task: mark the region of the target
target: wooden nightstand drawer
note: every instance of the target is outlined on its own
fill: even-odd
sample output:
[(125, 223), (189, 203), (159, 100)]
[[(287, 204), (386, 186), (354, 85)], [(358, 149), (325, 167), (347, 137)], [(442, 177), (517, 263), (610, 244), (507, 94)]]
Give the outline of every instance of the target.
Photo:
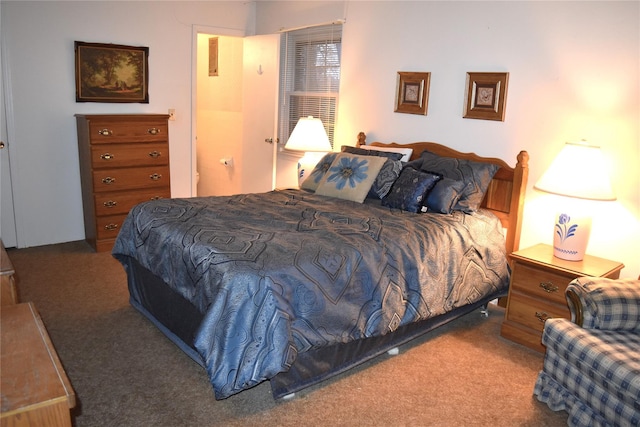
[(542, 300), (531, 298), (523, 294), (513, 292), (511, 296), (510, 305), (506, 318), (510, 321), (512, 321), (537, 331), (542, 332), (544, 326), (544, 322), (549, 318), (554, 318), (561, 317), (570, 319), (570, 313), (566, 304), (563, 306), (546, 302)]
[(564, 305), (566, 304), (565, 294), (566, 288), (569, 283), (573, 278), (569, 276), (531, 267), (525, 264), (519, 262), (515, 264), (511, 286), (514, 291), (522, 292)]
[(587, 255), (582, 261), (566, 261), (553, 256), (553, 248), (548, 245), (541, 244), (512, 253), (511, 255), (513, 268), (505, 317), (501, 329), (501, 336), (541, 352), (545, 350), (541, 343), (541, 337), (546, 319), (556, 317), (570, 318), (570, 313), (566, 301), (565, 292), (569, 283), (576, 278), (583, 276), (617, 278), (624, 265), (617, 262)]

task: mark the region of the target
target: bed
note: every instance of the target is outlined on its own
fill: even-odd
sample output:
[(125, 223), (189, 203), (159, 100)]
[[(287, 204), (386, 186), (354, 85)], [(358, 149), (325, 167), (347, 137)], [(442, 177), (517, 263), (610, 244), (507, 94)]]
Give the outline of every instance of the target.
[[(267, 193), (148, 201), (134, 207), (125, 221), (112, 251), (127, 273), (131, 304), (207, 371), (216, 399), (223, 399), (268, 380), (275, 399), (282, 398), (348, 370), (456, 318), (486, 306), (487, 302), (507, 295), (509, 276), (508, 255), (518, 247), (528, 167), (528, 153), (521, 151), (513, 168), (500, 159), (462, 153), (435, 143), (385, 144), (377, 142), (367, 145), (365, 135), (360, 132), (356, 146), (325, 156), (332, 167), (340, 160), (365, 162), (376, 179), (362, 201), (325, 192), (332, 169), (325, 169), (317, 187), (271, 191)], [(447, 180), (448, 161), (489, 170), (475, 208), (465, 211), (462, 195), (456, 199), (464, 208), (442, 213), (425, 209), (427, 197)], [(429, 181), (414, 213), (415, 193), (408, 208), (393, 201), (397, 197), (406, 202), (407, 187), (416, 193), (412, 183)], [(402, 166), (393, 179), (386, 178), (384, 197), (371, 191), (379, 187), (386, 166)], [(411, 149), (406, 163), (389, 153)], [(320, 162), (314, 173), (322, 169)]]

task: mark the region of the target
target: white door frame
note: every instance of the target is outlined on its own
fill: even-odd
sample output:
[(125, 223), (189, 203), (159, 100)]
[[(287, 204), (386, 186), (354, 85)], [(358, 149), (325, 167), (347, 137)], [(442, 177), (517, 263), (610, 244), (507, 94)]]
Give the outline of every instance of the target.
[(212, 26), (198, 25), (192, 25), (192, 38), (191, 91), (191, 162), (190, 171), (191, 175), (190, 196), (194, 198), (197, 194), (197, 173), (196, 169), (197, 161), (197, 69), (198, 33), (225, 36), (246, 37), (245, 30), (239, 30)]

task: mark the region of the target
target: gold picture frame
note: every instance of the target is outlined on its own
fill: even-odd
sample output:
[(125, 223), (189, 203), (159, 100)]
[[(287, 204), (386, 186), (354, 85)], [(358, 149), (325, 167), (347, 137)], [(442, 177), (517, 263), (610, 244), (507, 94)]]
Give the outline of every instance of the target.
[(467, 89), (465, 95), (465, 104), (463, 117), (465, 118), (504, 121), (506, 105), (506, 100), (509, 72), (467, 72), (466, 83)]
[(148, 86), (148, 60), (149, 48), (113, 44), (91, 43), (75, 41), (76, 102), (129, 103), (149, 103)]
[(430, 80), (430, 72), (398, 72), (397, 80), (396, 101), (395, 112), (422, 115), (427, 115)]

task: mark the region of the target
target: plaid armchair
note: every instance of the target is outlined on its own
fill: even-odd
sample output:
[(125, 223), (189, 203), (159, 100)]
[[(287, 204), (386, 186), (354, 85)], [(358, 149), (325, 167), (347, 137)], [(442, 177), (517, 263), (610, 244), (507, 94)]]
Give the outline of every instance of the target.
[(545, 323), (542, 342), (546, 347), (543, 369), (539, 374), (534, 389), (534, 394), (538, 400), (545, 403), (554, 411), (564, 410), (569, 413), (568, 426), (640, 426), (640, 280), (592, 278), (584, 277), (572, 281), (566, 291), (567, 301), (572, 314), (572, 320), (557, 318), (548, 319)]

